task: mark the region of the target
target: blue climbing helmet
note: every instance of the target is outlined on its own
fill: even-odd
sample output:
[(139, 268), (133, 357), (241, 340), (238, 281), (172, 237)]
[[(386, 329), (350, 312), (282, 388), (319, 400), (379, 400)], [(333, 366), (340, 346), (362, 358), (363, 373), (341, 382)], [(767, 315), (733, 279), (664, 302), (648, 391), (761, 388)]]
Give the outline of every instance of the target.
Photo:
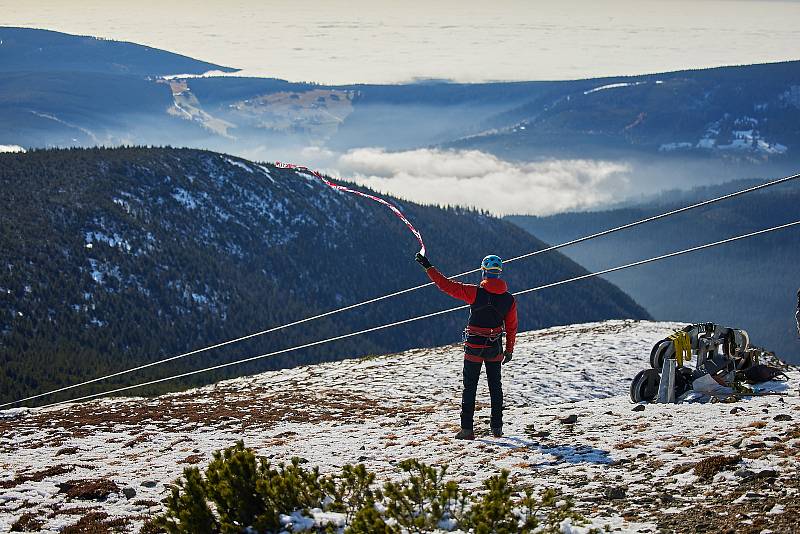
[(482, 260), (481, 265), (481, 269), (484, 277), (489, 278), (495, 278), (499, 277), (502, 272), (502, 262), (501, 258), (495, 255), (488, 255)]

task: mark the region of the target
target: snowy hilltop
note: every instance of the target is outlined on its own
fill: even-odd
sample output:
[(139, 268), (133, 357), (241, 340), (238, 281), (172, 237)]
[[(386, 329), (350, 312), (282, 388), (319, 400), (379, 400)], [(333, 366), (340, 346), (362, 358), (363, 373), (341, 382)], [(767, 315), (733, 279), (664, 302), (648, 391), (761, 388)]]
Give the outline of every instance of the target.
[[(448, 476), (470, 491), (478, 490), (485, 479), (507, 468), (511, 483), (537, 491), (552, 488), (575, 501), (575, 510), (589, 520), (582, 527), (564, 521), (562, 531), (586, 532), (591, 527), (625, 532), (692, 531), (787, 532), (800, 530), (800, 405), (795, 372), (789, 372), (788, 395), (755, 397), (731, 403), (634, 406), (628, 396), (630, 379), (647, 365), (651, 345), (679, 328), (681, 324), (615, 320), (530, 331), (519, 335), (514, 360), (504, 367), (505, 437), (492, 438), (488, 426), (488, 393), (483, 377), (479, 390), (475, 442), (457, 441), (462, 359), (459, 345), (275, 371), (154, 398), (109, 399), (45, 409), (19, 409), (0, 412), (0, 531), (97, 532), (114, 528), (138, 533), (148, 518), (163, 511), (168, 489), (188, 465), (207, 466), (213, 453), (240, 440), (274, 463), (300, 457), (326, 474), (362, 462), (380, 484), (399, 478), (398, 463), (413, 458), (434, 466), (449, 464)], [(293, 529), (309, 528), (337, 518), (317, 516), (293, 523)]]

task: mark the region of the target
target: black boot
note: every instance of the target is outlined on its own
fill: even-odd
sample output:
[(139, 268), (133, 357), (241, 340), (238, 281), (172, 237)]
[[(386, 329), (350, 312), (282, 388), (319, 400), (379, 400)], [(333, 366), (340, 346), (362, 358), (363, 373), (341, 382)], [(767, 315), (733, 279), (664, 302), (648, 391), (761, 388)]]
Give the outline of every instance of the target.
[(474, 440), (475, 438), (474, 431), (471, 429), (465, 429), (463, 428), (456, 434), (455, 439), (468, 440)]
[(492, 427), (491, 430), (493, 436), (497, 438), (502, 437), (503, 435), (502, 427)]

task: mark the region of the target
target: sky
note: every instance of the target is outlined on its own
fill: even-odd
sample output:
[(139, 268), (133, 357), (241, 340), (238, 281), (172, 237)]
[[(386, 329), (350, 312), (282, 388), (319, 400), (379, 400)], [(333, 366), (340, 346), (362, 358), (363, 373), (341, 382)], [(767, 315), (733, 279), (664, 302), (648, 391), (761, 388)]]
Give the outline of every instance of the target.
[(0, 25), (35, 27), (137, 42), (243, 70), (243, 74), (326, 83), (393, 83), (430, 78), (463, 81), (572, 79), (609, 75), (619, 75), (800, 58), (796, 44), (800, 39), (800, 1), (745, 0), (572, 0), (546, 1), (524, 0), (330, 0), (313, 2), (298, 0), (191, 0), (140, 0), (136, 2), (113, 0), (0, 0)]

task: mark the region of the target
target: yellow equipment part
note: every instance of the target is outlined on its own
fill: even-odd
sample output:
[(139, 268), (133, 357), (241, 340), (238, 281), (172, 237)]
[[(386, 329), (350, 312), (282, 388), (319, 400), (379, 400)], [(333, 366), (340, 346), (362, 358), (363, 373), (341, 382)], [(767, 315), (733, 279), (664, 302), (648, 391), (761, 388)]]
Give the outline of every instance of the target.
[(687, 332), (679, 331), (669, 336), (669, 338), (674, 344), (676, 358), (678, 367), (682, 366), (684, 361), (690, 361), (692, 356), (691, 337)]

